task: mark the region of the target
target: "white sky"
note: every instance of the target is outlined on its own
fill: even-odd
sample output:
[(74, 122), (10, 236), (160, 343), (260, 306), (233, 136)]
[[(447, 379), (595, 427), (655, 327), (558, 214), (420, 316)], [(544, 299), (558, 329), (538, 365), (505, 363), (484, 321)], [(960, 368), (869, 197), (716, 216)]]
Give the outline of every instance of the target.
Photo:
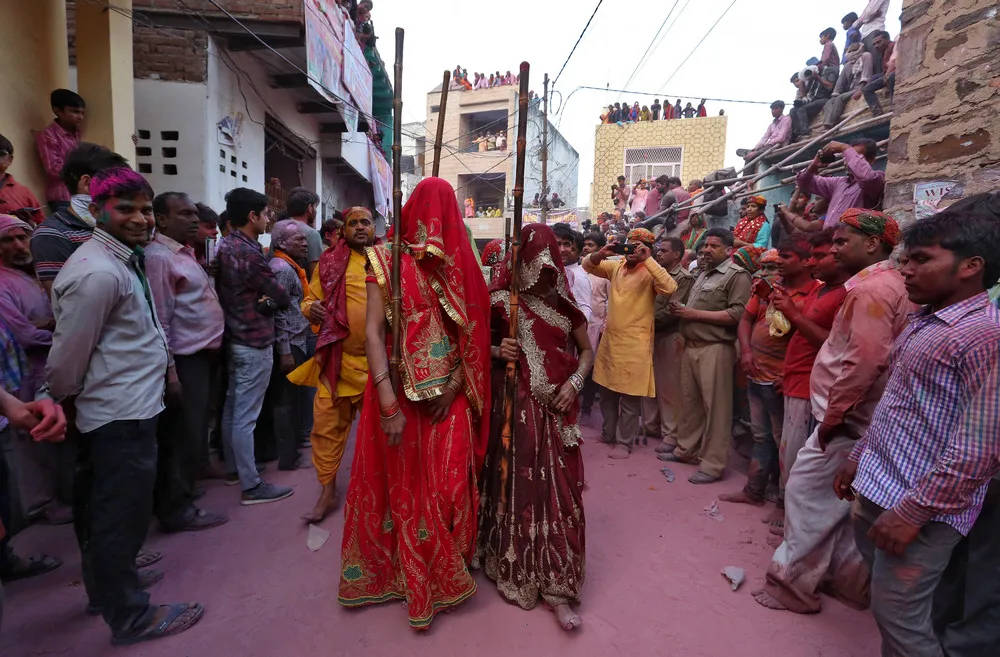
[[(624, 85), (673, 5), (672, 0), (648, 4), (629, 0), (605, 0), (555, 88), (566, 98), (579, 85), (660, 93), (659, 98), (681, 99), (696, 106), (701, 98), (771, 101), (780, 98), (789, 103), (795, 94), (787, 79), (821, 51), (817, 35), (828, 26), (837, 30), (836, 44), (842, 53), (844, 38), (839, 19), (852, 10), (860, 14), (866, 0), (739, 0), (665, 88), (664, 84), (732, 0), (679, 0), (668, 25), (674, 25), (632, 82)], [(531, 63), (531, 88), (540, 95), (545, 71), (554, 79), (596, 5), (596, 0), (509, 0), (504, 3), (439, 0), (431, 5), (410, 0), (376, 0), (373, 15), (380, 53), (390, 70), (394, 54), (393, 33), (396, 26), (405, 28), (403, 96), (403, 123), (425, 119), (426, 93), (439, 83), (443, 71), (461, 64), (473, 79), (474, 72), (516, 71), (522, 59)], [(587, 205), (594, 161), (594, 132), (602, 108), (617, 101), (650, 105), (654, 98), (580, 89), (552, 120), (580, 154), (578, 204)], [(729, 117), (725, 164), (737, 165), (736, 148), (753, 146), (763, 133), (770, 118), (768, 106), (711, 101), (707, 103), (709, 117), (724, 109)], [(894, 38), (899, 32), (902, 0), (891, 0), (886, 28)], [(550, 109), (559, 109), (558, 94)]]

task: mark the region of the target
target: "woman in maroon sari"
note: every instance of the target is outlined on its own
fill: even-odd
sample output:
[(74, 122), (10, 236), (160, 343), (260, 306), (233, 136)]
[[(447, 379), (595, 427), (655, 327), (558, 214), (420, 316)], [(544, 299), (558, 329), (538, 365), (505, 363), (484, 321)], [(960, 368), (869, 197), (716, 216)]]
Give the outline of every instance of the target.
[(436, 613), (461, 603), (477, 590), (468, 568), (476, 545), (478, 494), (476, 476), (482, 465), (489, 429), (489, 296), (450, 184), (439, 178), (427, 178), (416, 186), (401, 215), (401, 241), (404, 247), (400, 262), (402, 361), (398, 398), (389, 378), (387, 326), (390, 315), (391, 250), (388, 245), (367, 248), (371, 272), (367, 286), (367, 354), (370, 372), (358, 429), (354, 459), (346, 501), (339, 603), (345, 606), (360, 606), (405, 598), (412, 627), (427, 630)]
[[(522, 229), (517, 339), (508, 339), (511, 279), (510, 256), (505, 260), (491, 286), (494, 371), (493, 417), (481, 492), (479, 560), (505, 600), (531, 610), (540, 600), (554, 612), (563, 629), (574, 630), (582, 622), (569, 606), (579, 601), (584, 578), (585, 524), (582, 500), (583, 476), (577, 396), (594, 361), (584, 314), (577, 308), (567, 284), (555, 234), (547, 225), (533, 224)], [(503, 381), (506, 362), (516, 360), (519, 366), (513, 413), (513, 439), (506, 449), (501, 438), (503, 407)]]

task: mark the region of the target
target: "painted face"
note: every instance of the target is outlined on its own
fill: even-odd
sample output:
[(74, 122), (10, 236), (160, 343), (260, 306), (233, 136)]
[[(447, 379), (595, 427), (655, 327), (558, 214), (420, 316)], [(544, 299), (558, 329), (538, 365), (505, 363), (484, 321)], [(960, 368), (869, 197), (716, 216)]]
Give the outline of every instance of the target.
[(308, 254), (308, 240), (303, 232), (299, 231), (287, 239), (282, 250), (294, 259), (299, 260), (304, 260)]
[(804, 260), (797, 254), (791, 251), (779, 251), (779, 257), (782, 261), (777, 264), (778, 270), (778, 274), (783, 277), (789, 277), (794, 278), (802, 274), (802, 272), (811, 266), (811, 258)]
[(30, 247), (30, 233), (22, 228), (14, 228), (7, 231), (0, 239), (0, 263), (8, 267), (23, 267), (31, 264), (32, 258)]
[(366, 216), (352, 217), (346, 220), (342, 229), (344, 237), (350, 247), (361, 249), (374, 243), (374, 224), (372, 220)]
[(839, 271), (839, 267), (832, 253), (832, 245), (828, 244), (814, 246), (812, 250), (812, 255), (813, 277), (823, 281), (831, 281), (836, 279)]
[(104, 201), (101, 205), (91, 203), (89, 212), (96, 217), (98, 226), (129, 247), (139, 247), (144, 246), (148, 243), (151, 231), (155, 224), (153, 215), (152, 200), (144, 194), (137, 194), (129, 198), (112, 197)]

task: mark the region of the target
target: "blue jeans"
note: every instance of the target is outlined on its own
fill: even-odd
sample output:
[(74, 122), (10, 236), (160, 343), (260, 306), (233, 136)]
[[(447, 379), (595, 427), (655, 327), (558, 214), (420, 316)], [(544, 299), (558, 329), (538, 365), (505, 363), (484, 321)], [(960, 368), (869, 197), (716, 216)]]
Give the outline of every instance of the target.
[(774, 385), (762, 385), (749, 380), (747, 388), (751, 420), (751, 428), (754, 441), (747, 482), (744, 490), (747, 496), (757, 500), (763, 500), (769, 481), (779, 475), (778, 447), (781, 443), (784, 413), (784, 399), (782, 394), (775, 391)]
[(254, 455), (254, 431), (270, 378), (273, 362), (273, 348), (269, 346), (259, 349), (230, 342), (228, 346), (228, 387), (223, 414), (222, 435), (226, 465), (231, 475), (235, 468), (242, 490), (250, 490), (259, 484)]

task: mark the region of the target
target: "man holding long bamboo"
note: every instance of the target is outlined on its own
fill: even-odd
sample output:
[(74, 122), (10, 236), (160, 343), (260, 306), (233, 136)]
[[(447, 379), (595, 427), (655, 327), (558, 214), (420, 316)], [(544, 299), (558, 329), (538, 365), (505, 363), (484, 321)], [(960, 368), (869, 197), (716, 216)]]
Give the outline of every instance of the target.
[(344, 211), (344, 221), (339, 240), (321, 255), (300, 308), (318, 332), (317, 350), (314, 358), (289, 375), (289, 379), (295, 384), (318, 388), (313, 407), (314, 422), (310, 440), (312, 444), (313, 462), (322, 491), (312, 511), (301, 516), (308, 522), (318, 522), (339, 505), (336, 487), (336, 478), (346, 445), (351, 426), (359, 410), (368, 375), (365, 342), (365, 327), (367, 302), (365, 276), (366, 259), (364, 249), (372, 244), (374, 239), (374, 227), (372, 213), (364, 207), (354, 207)]

